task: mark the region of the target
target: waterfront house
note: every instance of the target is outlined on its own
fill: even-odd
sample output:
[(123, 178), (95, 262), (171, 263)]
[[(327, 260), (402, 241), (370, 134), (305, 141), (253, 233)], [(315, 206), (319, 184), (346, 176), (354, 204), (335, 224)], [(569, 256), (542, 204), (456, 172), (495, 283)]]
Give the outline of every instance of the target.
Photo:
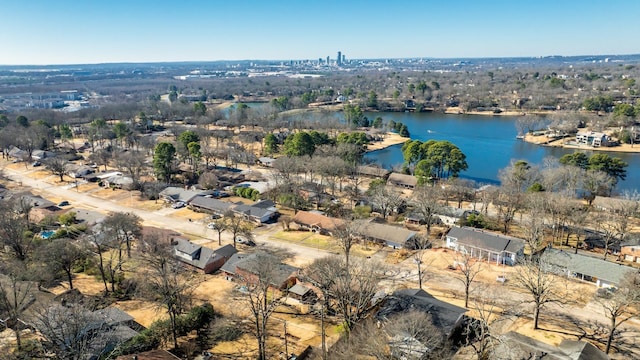
[(591, 147), (610, 146), (611, 144), (611, 138), (606, 134), (601, 132), (585, 131), (579, 131), (576, 135), (576, 143), (586, 145), (593, 146)]
[(521, 239), (513, 237), (491, 233), (483, 230), (467, 227), (454, 227), (446, 234), (446, 242), (445, 246), (458, 252), (464, 253), (479, 259), (498, 264), (514, 265), (524, 255), (525, 241)]
[(392, 172), (389, 176), (388, 183), (395, 186), (402, 187), (408, 189), (414, 189), (417, 185), (417, 178), (411, 175), (404, 174)]

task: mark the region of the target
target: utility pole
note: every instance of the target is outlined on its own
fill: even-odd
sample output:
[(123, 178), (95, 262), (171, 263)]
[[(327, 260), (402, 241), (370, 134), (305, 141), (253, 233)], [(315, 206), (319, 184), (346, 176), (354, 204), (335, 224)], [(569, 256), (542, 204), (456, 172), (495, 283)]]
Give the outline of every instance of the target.
[(287, 324), (286, 319), (283, 324), (284, 324), (284, 334), (285, 352), (285, 359), (289, 359), (288, 345), (287, 334)]

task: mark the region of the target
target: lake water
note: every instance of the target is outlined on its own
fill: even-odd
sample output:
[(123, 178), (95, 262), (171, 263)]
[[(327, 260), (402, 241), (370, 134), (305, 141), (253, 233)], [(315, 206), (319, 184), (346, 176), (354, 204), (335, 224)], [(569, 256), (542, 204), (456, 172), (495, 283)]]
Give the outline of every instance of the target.
[[(481, 183), (498, 183), (498, 171), (510, 164), (512, 160), (524, 160), (532, 164), (541, 164), (544, 158), (550, 156), (558, 158), (565, 154), (574, 152), (575, 150), (541, 146), (532, 144), (516, 139), (517, 131), (514, 124), (516, 118), (505, 116), (486, 116), (458, 115), (435, 113), (365, 113), (371, 121), (380, 115), (385, 121), (392, 120), (406, 124), (413, 139), (424, 141), (432, 139), (437, 140), (447, 140), (458, 146), (467, 157), (468, 170), (460, 174), (461, 177), (471, 179)], [(617, 190), (636, 189), (640, 188), (640, 153), (636, 154), (608, 152), (609, 155), (619, 157), (629, 164), (626, 180), (618, 182)], [(402, 164), (401, 144), (388, 148), (368, 153), (366, 159), (375, 161), (387, 168)]]

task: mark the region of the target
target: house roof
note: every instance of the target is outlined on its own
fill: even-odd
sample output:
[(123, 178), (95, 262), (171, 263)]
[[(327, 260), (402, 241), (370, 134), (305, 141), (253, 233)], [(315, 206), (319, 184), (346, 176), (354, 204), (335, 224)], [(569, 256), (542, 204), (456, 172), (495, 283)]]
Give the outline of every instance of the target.
[(291, 293), (299, 296), (303, 296), (312, 290), (298, 283), (289, 289), (290, 294)]
[[(262, 253), (244, 254), (236, 253), (224, 264), (221, 270), (230, 274), (237, 275), (238, 268), (254, 275), (258, 271), (257, 268), (260, 265), (255, 262), (262, 259), (259, 258), (263, 256), (266, 258), (272, 255)], [(273, 272), (270, 282), (274, 286), (279, 287), (293, 275), (299, 268), (278, 262)]]
[(204, 270), (207, 265), (222, 258), (230, 259), (228, 258), (237, 251), (230, 245), (226, 245), (214, 250), (210, 248), (201, 246), (193, 243), (188, 240), (181, 238), (177, 238), (173, 240), (177, 242), (177, 244), (173, 246), (176, 252), (181, 252), (192, 257), (190, 260), (183, 257), (178, 257), (179, 260), (200, 269)]
[(189, 190), (179, 187), (167, 187), (159, 193), (160, 196), (171, 199), (173, 201), (179, 201), (188, 202), (197, 196), (202, 194), (204, 192), (200, 191)]
[(236, 213), (238, 213), (252, 217), (261, 218), (265, 217), (265, 216), (274, 214), (274, 211), (266, 208), (256, 207), (252, 205), (248, 205), (241, 203), (231, 209)]
[(580, 254), (576, 254), (554, 249), (546, 249), (544, 255), (545, 259), (551, 264), (573, 272), (594, 277), (598, 279), (608, 281), (612, 283), (617, 284), (621, 281), (625, 274), (631, 271), (635, 271), (634, 268), (617, 263), (609, 262), (598, 258)]
[(604, 353), (591, 344), (585, 341), (563, 340), (558, 347), (551, 345), (513, 331), (511, 331), (501, 336), (497, 346), (499, 352), (503, 346), (506, 353), (510, 354), (510, 358), (543, 358), (553, 360), (607, 360), (610, 358)]
[(238, 263), (239, 263), (244, 260), (253, 256), (255, 254), (252, 254), (234, 253), (221, 268), (221, 270), (227, 273), (234, 275), (236, 275), (237, 267)]
[(513, 237), (496, 234), (473, 228), (465, 227), (454, 227), (447, 233), (447, 237), (456, 239), (459, 244), (467, 245), (495, 252), (504, 252), (517, 253), (524, 250), (525, 244), (524, 240)]
[(92, 312), (102, 321), (108, 325), (116, 325), (126, 323), (135, 319), (127, 313), (120, 309), (115, 307), (108, 307), (103, 309)]
[(417, 178), (411, 175), (403, 174), (394, 172), (389, 175), (388, 182), (395, 184), (397, 184), (411, 186), (415, 187), (417, 184)]
[(330, 231), (343, 224), (343, 220), (336, 218), (332, 218), (321, 214), (305, 211), (299, 211), (292, 220), (292, 222), (302, 225), (307, 226), (316, 226), (322, 229)]
[(398, 246), (404, 246), (405, 242), (415, 236), (416, 232), (397, 226), (376, 223), (365, 220), (356, 221), (356, 225), (355, 232), (359, 235), (385, 242)]
[(617, 210), (627, 206), (633, 206), (639, 204), (635, 201), (626, 199), (598, 196), (593, 199), (592, 205), (599, 208), (607, 210)]
[(371, 166), (358, 166), (357, 169), (358, 173), (369, 176), (383, 178), (387, 176), (391, 173), (389, 170), (377, 167)]
[(219, 213), (224, 213), (230, 209), (233, 205), (231, 203), (212, 198), (208, 198), (201, 196), (195, 196), (189, 203), (190, 205), (198, 207)]
[(270, 209), (275, 208), (276, 204), (272, 201), (267, 199), (268, 200), (262, 200), (255, 202), (257, 203), (252, 204), (253, 207), (266, 209)]
[(448, 335), (451, 334), (463, 315), (468, 310), (437, 299), (425, 291), (420, 289), (404, 289), (395, 291), (387, 300), (375, 317), (384, 319), (397, 313), (403, 312), (412, 309), (429, 313), (432, 317), (433, 324), (438, 327), (444, 330)]

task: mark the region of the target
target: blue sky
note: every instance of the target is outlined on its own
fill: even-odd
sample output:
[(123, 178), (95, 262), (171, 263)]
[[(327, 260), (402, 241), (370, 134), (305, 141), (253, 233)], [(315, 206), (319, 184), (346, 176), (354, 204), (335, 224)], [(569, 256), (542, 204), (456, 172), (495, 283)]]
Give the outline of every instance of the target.
[(410, 57), (441, 58), (464, 57), (490, 57), (640, 53), (640, 21), (636, 20), (640, 12), (640, 1), (634, 0), (514, 0), (408, 1), (348, 0), (292, 1), (246, 0), (242, 1), (192, 0), (0, 0), (0, 64), (64, 64), (122, 62), (201, 61), (255, 59), (275, 60), (333, 58), (339, 50), (349, 58), (397, 58)]

